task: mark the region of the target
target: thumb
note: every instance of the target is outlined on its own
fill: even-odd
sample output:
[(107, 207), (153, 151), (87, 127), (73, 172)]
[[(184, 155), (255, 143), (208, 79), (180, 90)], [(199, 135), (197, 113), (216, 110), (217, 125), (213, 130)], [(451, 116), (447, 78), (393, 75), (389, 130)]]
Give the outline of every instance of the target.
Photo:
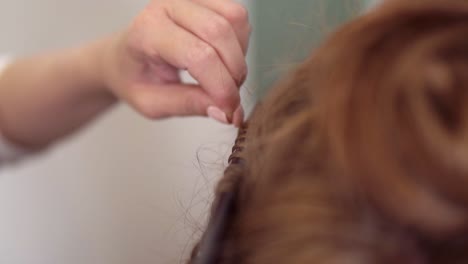
[(158, 85), (156, 89), (153, 85), (141, 84), (134, 88), (128, 98), (129, 103), (140, 113), (146, 117), (152, 119), (158, 119), (176, 116), (207, 116), (207, 109), (214, 104), (208, 94), (198, 85), (180, 84), (170, 84)]

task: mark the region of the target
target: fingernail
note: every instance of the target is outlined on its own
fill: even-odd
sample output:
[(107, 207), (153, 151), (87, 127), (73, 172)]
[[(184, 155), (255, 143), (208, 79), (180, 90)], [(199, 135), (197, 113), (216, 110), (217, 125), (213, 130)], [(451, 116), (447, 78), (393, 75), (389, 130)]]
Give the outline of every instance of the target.
[(226, 114), (217, 107), (213, 106), (209, 106), (207, 110), (207, 114), (209, 117), (218, 121), (225, 124), (229, 124), (228, 119)]

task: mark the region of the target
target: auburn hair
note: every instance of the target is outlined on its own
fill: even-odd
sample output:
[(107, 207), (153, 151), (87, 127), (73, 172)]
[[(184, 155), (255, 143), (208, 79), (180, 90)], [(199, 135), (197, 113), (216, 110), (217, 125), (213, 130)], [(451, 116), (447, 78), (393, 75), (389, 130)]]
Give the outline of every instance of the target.
[[(244, 142), (239, 155), (244, 162), (231, 165), (218, 186), (218, 192), (235, 191), (235, 210), (231, 210), (220, 245), (216, 264), (324, 263), (330, 264), (401, 263), (468, 263), (468, 128), (468, 0), (391, 0), (345, 25), (333, 34), (301, 65), (277, 85), (258, 106), (249, 120)], [(232, 183), (233, 175), (239, 179), (235, 189)]]

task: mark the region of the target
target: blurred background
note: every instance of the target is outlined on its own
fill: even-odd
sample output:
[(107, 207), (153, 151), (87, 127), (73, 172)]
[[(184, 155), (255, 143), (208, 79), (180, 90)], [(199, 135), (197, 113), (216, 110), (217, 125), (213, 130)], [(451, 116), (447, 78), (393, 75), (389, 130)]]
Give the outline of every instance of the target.
[[(203, 118), (173, 119), (155, 122), (141, 118), (125, 105), (120, 105), (84, 130), (39, 156), (12, 167), (0, 169), (0, 263), (19, 264), (148, 264), (182, 263), (189, 254), (193, 240), (199, 237), (212, 197), (212, 186), (222, 174), (236, 133), (235, 129)], [(242, 92), (243, 102), (247, 109), (251, 108), (276, 79), (303, 59), (326, 33), (365, 8), (364, 0), (243, 0), (244, 4), (251, 10), (251, 19), (254, 26), (253, 41), (249, 56), (250, 76)], [(0, 0), (0, 54), (23, 55), (82, 43), (125, 27), (148, 0)]]

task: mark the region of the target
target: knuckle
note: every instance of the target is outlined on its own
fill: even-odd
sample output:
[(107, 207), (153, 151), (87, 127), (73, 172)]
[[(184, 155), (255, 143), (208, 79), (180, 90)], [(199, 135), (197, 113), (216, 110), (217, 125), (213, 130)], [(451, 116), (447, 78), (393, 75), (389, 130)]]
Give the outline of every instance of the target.
[(224, 38), (230, 31), (230, 23), (226, 20), (220, 17), (214, 17), (208, 21), (210, 22), (208, 23), (207, 23), (203, 31), (203, 35), (204, 34), (206, 38), (213, 40), (219, 39), (220, 38)]
[(189, 68), (193, 66), (203, 65), (207, 63), (205, 62), (211, 61), (216, 59), (217, 55), (216, 50), (212, 47), (209, 45), (205, 43), (200, 41), (195, 44), (191, 51), (187, 53), (188, 55), (188, 63), (187, 63)]
[(237, 24), (242, 23), (246, 23), (247, 25), (249, 18), (249, 14), (247, 8), (240, 4), (234, 3), (228, 10), (226, 14), (228, 20), (233, 23)]

